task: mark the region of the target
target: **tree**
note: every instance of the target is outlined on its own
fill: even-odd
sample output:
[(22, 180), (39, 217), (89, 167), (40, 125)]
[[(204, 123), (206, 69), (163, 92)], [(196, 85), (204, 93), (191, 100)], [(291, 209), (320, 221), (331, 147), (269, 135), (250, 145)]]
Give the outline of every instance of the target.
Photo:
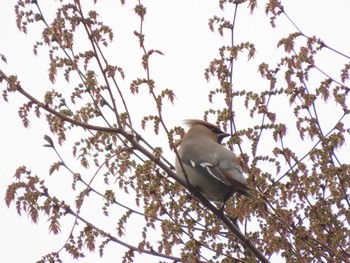
[[(8, 102), (13, 94), (19, 94), (28, 100), (18, 110), (24, 126), (28, 129), (32, 112), (40, 119), (44, 115), (51, 134), (44, 135), (45, 145), (57, 154), (57, 161), (52, 164), (47, 175), (36, 175), (27, 167), (21, 166), (16, 170), (14, 182), (8, 186), (5, 199), (7, 207), (14, 203), (19, 214), (26, 212), (35, 224), (41, 215), (50, 221), (49, 232), (59, 235), (66, 217), (75, 218), (69, 236), (60, 250), (44, 255), (39, 262), (59, 262), (64, 251), (77, 259), (85, 255), (85, 250), (92, 251), (98, 250), (102, 258), (106, 248), (113, 242), (126, 249), (123, 262), (132, 262), (136, 252), (153, 255), (163, 260), (190, 262), (220, 261), (224, 262), (267, 261), (278, 256), (289, 262), (310, 261), (324, 262), (349, 261), (350, 216), (349, 211), (349, 164), (344, 156), (350, 132), (348, 102), (349, 56), (334, 49), (317, 37), (304, 34), (289, 17), (280, 1), (267, 1), (265, 11), (273, 29), (280, 17), (287, 18), (296, 31), (276, 42), (281, 56), (277, 62), (263, 62), (256, 66), (263, 80), (261, 86), (251, 89), (239, 87), (235, 82), (235, 65), (246, 57), (254, 66), (255, 44), (250, 42), (235, 43), (234, 35), (237, 24), (237, 9), (245, 5), (254, 17), (257, 1), (244, 1), (219, 1), (221, 10), (235, 10), (209, 19), (209, 28), (231, 42), (219, 48), (219, 56), (211, 61), (205, 72), (205, 78), (216, 86), (209, 93), (209, 102), (217, 102), (204, 113), (204, 118), (214, 120), (232, 135), (226, 146), (237, 153), (256, 197), (252, 200), (236, 195), (228, 202), (223, 213), (197, 192), (192, 192), (177, 182), (171, 159), (165, 157), (169, 148), (176, 155), (176, 148), (180, 143), (185, 130), (180, 126), (168, 127), (167, 120), (172, 115), (163, 109), (175, 102), (176, 91), (158, 88), (150, 69), (153, 61), (163, 54), (161, 50), (147, 48), (144, 28), (147, 11), (145, 4), (138, 1), (133, 9), (139, 20), (139, 29), (134, 31), (139, 44), (143, 71), (130, 82), (128, 92), (121, 84), (126, 75), (123, 68), (110, 60), (106, 54), (113, 43), (114, 35), (112, 28), (105, 24), (97, 12), (99, 2), (94, 6), (76, 1), (58, 2), (55, 14), (42, 12), (39, 1), (19, 1), (15, 7), (17, 27), (24, 33), (29, 32), (28, 26), (41, 27), (43, 40), (37, 40), (33, 50), (35, 54), (42, 52), (49, 54), (48, 78), (54, 84), (64, 77), (66, 83), (46, 91), (42, 99), (38, 99), (29, 88), (22, 85), (19, 77), (0, 70), (0, 81), (3, 87), (3, 99)], [(66, 192), (52, 195), (53, 189), (46, 186), (44, 179), (64, 169), (72, 175), (70, 193), (74, 194), (74, 203), (67, 201)], [(330, 52), (346, 61), (335, 78), (319, 67), (317, 60), (324, 52)], [(168, 144), (158, 148), (150, 141), (151, 135), (144, 133), (151, 125), (156, 136), (166, 136)], [(146, 111), (139, 121), (134, 115), (140, 102), (149, 105), (151, 101), (157, 112), (150, 114)], [(72, 141), (72, 155), (79, 161), (80, 167), (69, 167), (67, 160), (71, 157), (60, 152)], [(90, 205), (92, 200), (99, 209), (94, 215), (83, 213), (83, 209)], [(320, 109), (335, 111), (332, 120), (324, 121)], [(94, 222), (96, 216), (109, 218), (112, 226)], [(7, 61), (4, 53), (2, 60)]]

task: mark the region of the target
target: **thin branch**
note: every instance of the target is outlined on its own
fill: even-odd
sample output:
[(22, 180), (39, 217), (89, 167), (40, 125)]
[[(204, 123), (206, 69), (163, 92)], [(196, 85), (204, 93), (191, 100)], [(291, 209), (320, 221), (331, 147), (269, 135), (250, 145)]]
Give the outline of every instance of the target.
[[(234, 224), (217, 209), (205, 198), (198, 192), (193, 194), (211, 211), (231, 230), (231, 232), (235, 234), (241, 242), (245, 244), (253, 253), (258, 258), (263, 262), (269, 262), (265, 256), (250, 242)], [(160, 167), (169, 175), (178, 181), (180, 181), (170, 168), (166, 166), (158, 159), (154, 160), (154, 158), (136, 141), (132, 142), (130, 141), (136, 149), (137, 149), (150, 159), (154, 161)], [(159, 117), (163, 127), (168, 135), (169, 133), (163, 121), (162, 116), (161, 109), (157, 103), (157, 108)], [(148, 60), (145, 68), (146, 72), (146, 76), (147, 80), (150, 80), (150, 73)], [(145, 56), (147, 53), (143, 40), (140, 44)], [(140, 30), (141, 35), (143, 31), (143, 20), (141, 17)], [(151, 93), (155, 101), (158, 102), (155, 95), (153, 89), (151, 89)], [(189, 183), (186, 177), (187, 185)], [(183, 182), (180, 183), (186, 187)], [(170, 175), (173, 174), (173, 176)]]
[[(93, 125), (75, 120), (60, 113), (52, 109), (46, 105), (42, 103), (36, 99), (28, 93), (17, 83), (11, 83), (7, 75), (0, 70), (0, 76), (7, 80), (12, 89), (19, 92), (33, 103), (59, 118), (72, 124), (72, 125), (79, 126), (83, 128), (98, 131), (113, 133), (117, 133), (121, 135), (130, 142), (135, 149), (140, 152), (155, 163), (159, 167), (167, 174), (185, 187), (187, 188), (185, 184), (179, 178), (172, 169), (170, 169), (167, 165), (141, 145), (138, 140), (134, 138), (134, 136), (128, 133), (122, 128), (104, 127)], [(219, 219), (223, 222), (234, 235), (236, 235), (239, 240), (246, 245), (259, 260), (264, 263), (269, 262), (267, 258), (260, 252), (228, 218), (224, 216), (222, 212), (215, 207), (204, 197), (198, 191), (192, 194)]]
[[(79, 215), (79, 212), (75, 212), (67, 205), (63, 203), (60, 207), (62, 209), (68, 214), (72, 215), (75, 219), (80, 221), (84, 223), (86, 225), (97, 231), (97, 232), (103, 236), (108, 238), (112, 241), (121, 245), (131, 250), (140, 252), (140, 249), (137, 247), (131, 245), (115, 237), (99, 228), (90, 222)], [(176, 262), (177, 261), (181, 261), (181, 259), (177, 257), (175, 257), (157, 252), (153, 250), (149, 250), (143, 249), (141, 252), (147, 254), (148, 254), (159, 257), (172, 260)], [(49, 194), (47, 191), (41, 194), (51, 200), (53, 200), (53, 199)]]
[[(102, 193), (98, 191), (93, 187), (92, 186), (92, 180), (88, 183), (81, 177), (83, 176), (80, 176), (76, 179), (81, 183), (86, 186), (86, 190), (88, 190), (103, 198), (105, 198), (105, 197)], [(56, 148), (55, 145), (51, 145), (51, 146), (60, 160), (61, 162), (63, 167), (64, 167), (74, 176), (77, 174), (68, 166), (63, 158)], [(121, 207), (129, 211), (134, 214), (144, 217), (146, 215), (145, 214), (127, 206), (119, 202), (114, 199), (112, 203)], [(197, 228), (199, 227), (193, 228), (197, 231), (204, 231), (205, 226), (198, 222), (197, 223), (198, 225), (202, 227), (203, 228)], [(116, 154), (114, 154), (105, 161), (101, 166), (105, 164), (107, 160), (110, 160)], [(159, 218), (156, 218), (156, 220), (161, 222), (165, 220), (163, 220)], [(170, 181), (166, 178), (171, 185), (172, 182)], [(94, 178), (97, 174), (97, 171), (94, 176)], [(170, 164), (170, 169), (173, 169), (172, 168)], [(182, 225), (181, 227), (186, 227)], [(136, 131), (135, 134), (137, 134)], [(174, 203), (176, 203), (175, 200)]]
[[(290, 22), (302, 36), (308, 39), (309, 37), (302, 32), (301, 30), (291, 18), (289, 17), (284, 8), (283, 7), (280, 11), (283, 13)], [(350, 59), (350, 56), (347, 55), (333, 48), (322, 42), (322, 46), (332, 51), (341, 56), (345, 57), (346, 59)]]
[[(320, 138), (306, 154), (305, 154), (292, 165), (290, 167), (282, 176), (271, 185), (272, 186), (276, 185), (279, 182), (286, 176), (290, 173), (290, 171), (294, 168), (302, 161), (310, 155), (310, 154), (322, 141)], [(328, 137), (335, 129), (336, 131), (336, 125), (324, 136), (325, 138)], [(343, 115), (338, 121), (336, 124), (338, 124), (346, 115), (347, 114), (343, 114)]]
[(95, 41), (91, 34), (90, 29), (86, 23), (85, 22), (85, 18), (79, 1), (75, 1), (75, 4), (80, 15), (82, 19), (83, 25), (88, 36), (92, 47), (94, 51), (95, 57), (96, 60), (103, 75), (104, 80), (107, 86), (107, 88), (113, 107), (113, 111), (115, 114), (118, 125), (120, 127), (122, 126), (118, 112), (113, 93), (107, 77), (106, 74), (107, 73), (103, 70), (103, 66), (99, 58)]
[[(111, 126), (106, 118), (97, 102), (91, 93), (90, 89), (86, 89), (89, 95), (100, 115), (106, 123), (110, 126)], [(45, 25), (46, 29), (50, 29), (49, 25), (47, 22), (38, 2), (39, 1), (33, 1), (36, 5), (40, 14), (41, 20)], [(70, 62), (74, 64), (74, 61), (70, 55), (67, 51), (63, 46), (61, 42), (56, 39), (56, 41), (58, 44), (61, 50), (69, 60)], [(77, 65), (75, 69), (74, 68), (83, 84), (84, 82), (85, 84), (86, 78), (83, 73), (79, 68)], [(75, 56), (73, 48), (72, 46), (70, 50), (71, 52), (73, 57), (75, 57)], [(105, 103), (108, 103), (106, 99), (104, 98), (102, 94), (101, 95), (101, 100), (102, 98)], [(66, 105), (65, 105), (65, 106), (69, 107)]]

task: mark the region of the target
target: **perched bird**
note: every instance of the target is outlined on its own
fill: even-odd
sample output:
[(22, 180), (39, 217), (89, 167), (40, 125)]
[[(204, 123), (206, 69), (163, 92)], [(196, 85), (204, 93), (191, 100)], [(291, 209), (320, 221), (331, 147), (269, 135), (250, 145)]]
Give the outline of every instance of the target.
[[(185, 123), (191, 127), (185, 135), (182, 143), (178, 151), (179, 158), (176, 158), (175, 165), (176, 172), (185, 185), (189, 182), (192, 188), (199, 191), (204, 197), (213, 202), (224, 205), (229, 198), (236, 192), (240, 193), (248, 197), (252, 197), (241, 167), (238, 163), (237, 157), (228, 149), (221, 145), (222, 139), (230, 135), (224, 132), (214, 125), (210, 123), (200, 120), (185, 120)], [(183, 171), (184, 167), (185, 175)]]

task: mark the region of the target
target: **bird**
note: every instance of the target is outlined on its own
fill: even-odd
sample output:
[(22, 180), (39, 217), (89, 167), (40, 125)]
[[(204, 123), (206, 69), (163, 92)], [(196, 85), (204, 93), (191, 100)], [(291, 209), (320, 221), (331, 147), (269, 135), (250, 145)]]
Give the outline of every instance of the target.
[(231, 135), (224, 132), (218, 127), (206, 121), (192, 119), (190, 120), (183, 120), (185, 124), (189, 125), (189, 129), (185, 135), (181, 144), (178, 149), (175, 164), (175, 170), (178, 177), (183, 184), (189, 186), (191, 190), (199, 191), (206, 199), (217, 204), (221, 204), (222, 208), (235, 192), (246, 196), (252, 198), (251, 190), (247, 185), (247, 181), (243, 174), (243, 170), (239, 163), (238, 159), (234, 153), (222, 145), (221, 143), (224, 138)]

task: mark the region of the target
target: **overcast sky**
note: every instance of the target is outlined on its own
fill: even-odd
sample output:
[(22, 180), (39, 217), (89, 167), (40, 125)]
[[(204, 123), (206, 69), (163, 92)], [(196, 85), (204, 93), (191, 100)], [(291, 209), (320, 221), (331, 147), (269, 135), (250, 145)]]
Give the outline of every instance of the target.
[[(209, 105), (207, 101), (208, 91), (217, 85), (216, 81), (206, 82), (203, 74), (211, 59), (217, 56), (217, 48), (224, 44), (230, 44), (208, 29), (208, 19), (215, 15), (223, 15), (214, 0), (152, 0), (144, 2), (148, 11), (145, 22), (146, 47), (161, 50), (165, 55), (152, 58), (151, 71), (159, 87), (173, 89), (177, 96), (175, 104), (171, 109), (171, 118), (165, 118), (169, 126), (181, 123), (182, 118), (203, 118), (203, 113)], [(34, 262), (49, 252), (58, 250), (64, 243), (71, 225), (67, 223), (68, 230), (63, 229), (62, 234), (54, 237), (48, 234), (47, 225), (44, 218), (35, 226), (26, 215), (18, 216), (13, 205), (8, 210), (3, 200), (6, 186), (12, 182), (12, 177), (17, 167), (23, 164), (32, 170), (33, 174), (46, 174), (50, 163), (57, 158), (52, 151), (43, 147), (43, 135), (49, 133), (43, 117), (40, 121), (32, 117), (31, 129), (24, 129), (17, 113), (17, 108), (24, 100), (18, 94), (9, 96), (10, 104), (0, 99), (0, 115), (2, 126), (0, 133), (0, 206), (1, 222), (0, 226), (1, 256), (4, 262)], [(8, 64), (0, 62), (0, 68), (7, 74), (17, 74), (24, 88), (40, 97), (42, 92), (53, 87), (46, 77), (47, 73), (46, 54), (42, 52), (37, 58), (32, 51), (36, 37), (40, 36), (40, 31), (29, 29), (28, 36), (19, 32), (15, 24), (13, 1), (3, 1), (0, 5), (1, 29), (0, 54), (6, 55)], [(235, 64), (235, 85), (249, 88), (259, 84), (259, 75), (256, 66), (263, 61), (274, 61), (277, 40), (296, 30), (285, 18), (277, 19), (277, 29), (271, 29), (268, 18), (264, 14), (264, 1), (258, 1), (259, 7), (251, 17), (245, 6), (239, 7), (235, 35), (236, 43), (250, 41), (257, 45), (257, 53), (253, 63), (248, 63), (243, 59)], [(285, 5), (285, 10), (302, 31), (309, 36), (315, 35), (321, 38), (331, 47), (350, 55), (350, 21), (349, 16), (350, 4), (348, 0), (327, 1), (323, 0), (294, 0)], [(141, 74), (138, 43), (132, 32), (138, 29), (138, 20), (132, 9), (136, 1), (130, 1), (123, 7), (116, 1), (106, 1), (97, 7), (103, 19), (115, 29), (115, 40), (119, 49), (109, 50), (109, 57), (125, 70), (127, 76), (124, 83), (127, 89), (131, 79)], [(333, 53), (320, 59), (320, 65), (329, 72), (336, 72), (341, 64)], [(111, 244), (106, 252), (106, 257), (99, 262), (117, 262), (115, 252), (120, 248), (115, 244)], [(99, 258), (97, 253), (78, 262), (96, 262)], [(43, 5), (43, 12), (49, 11), (50, 6)], [(57, 85), (65, 85), (65, 81), (57, 81)], [(70, 177), (61, 180), (70, 182)], [(144, 257), (137, 262), (146, 261)], [(151, 258), (154, 263), (158, 258)]]

